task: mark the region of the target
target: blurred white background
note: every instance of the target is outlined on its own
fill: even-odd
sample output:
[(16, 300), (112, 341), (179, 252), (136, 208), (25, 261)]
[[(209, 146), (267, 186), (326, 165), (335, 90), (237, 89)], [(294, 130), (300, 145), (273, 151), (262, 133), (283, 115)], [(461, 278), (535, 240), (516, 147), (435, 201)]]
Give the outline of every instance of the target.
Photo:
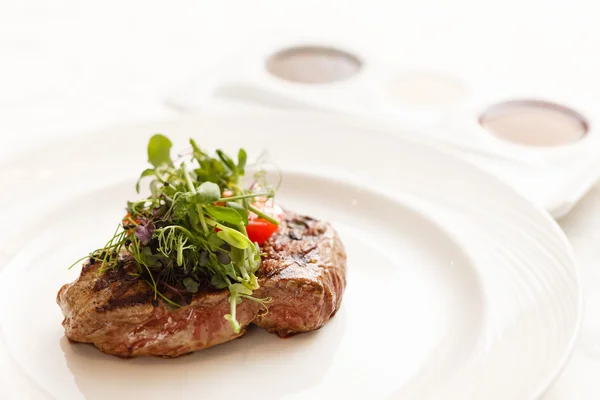
[(159, 1), (108, 0), (102, 2), (70, 0), (3, 0), (0, 4), (0, 131), (6, 145), (19, 146), (21, 133), (45, 138), (47, 133), (62, 134), (92, 129), (98, 125), (119, 121), (171, 115), (171, 110), (164, 107), (163, 96), (179, 84), (214, 64), (244, 40), (270, 28), (284, 28), (292, 32), (327, 35), (370, 47), (380, 58), (398, 62), (417, 60), (439, 66), (452, 65), (467, 72), (531, 83), (535, 81), (571, 91), (581, 96), (598, 97), (600, 62), (597, 47), (600, 36), (600, 7), (592, 0), (516, 0), (494, 1), (459, 0), (379, 1), (319, 0), (191, 1), (187, 0)]
[[(152, 1), (114, 0), (92, 1), (64, 0), (1, 0), (0, 12), (0, 157), (4, 157), (36, 142), (97, 129), (107, 124), (144, 119), (161, 119), (179, 114), (165, 105), (164, 98), (177, 86), (219, 62), (221, 58), (249, 37), (267, 34), (270, 28), (312, 35), (326, 35), (368, 47), (382, 59), (401, 64), (407, 60), (460, 69), (470, 74), (511, 81), (524, 85), (547, 86), (600, 103), (600, 57), (598, 53), (600, 38), (600, 4), (591, 0), (510, 0), (496, 1), (474, 0), (413, 0), (409, 1), (315, 0), (290, 1), (282, 0), (226, 1), (186, 0)], [(546, 395), (545, 400), (571, 400), (598, 399), (600, 394), (600, 356), (576, 353), (565, 372)]]

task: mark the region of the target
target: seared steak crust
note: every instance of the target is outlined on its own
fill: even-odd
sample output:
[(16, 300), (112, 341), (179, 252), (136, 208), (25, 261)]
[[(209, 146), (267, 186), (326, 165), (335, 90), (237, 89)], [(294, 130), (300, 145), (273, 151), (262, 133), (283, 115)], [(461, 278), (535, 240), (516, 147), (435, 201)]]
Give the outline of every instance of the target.
[(64, 316), (65, 335), (72, 341), (91, 343), (104, 352), (125, 357), (152, 355), (174, 357), (225, 342), (243, 335), (245, 328), (252, 322), (282, 336), (318, 329), (334, 315), (340, 305), (346, 282), (346, 257), (342, 243), (330, 224), (289, 213), (275, 235), (262, 247), (266, 255), (257, 274), (261, 288), (254, 293), (255, 297), (274, 299), (268, 306), (269, 312), (263, 315), (258, 303), (245, 299), (237, 307), (237, 318), (243, 330), (238, 334), (234, 333), (229, 322), (222, 317), (229, 312), (228, 291), (203, 288), (200, 292), (180, 301), (188, 305), (173, 310), (162, 299), (154, 300), (153, 290), (144, 282), (129, 274), (138, 271), (133, 260), (123, 258), (121, 267), (99, 275), (98, 264), (85, 263), (79, 279), (60, 288), (57, 299)]
[(266, 254), (257, 273), (260, 287), (255, 293), (257, 297), (270, 297), (274, 300), (269, 306), (269, 312), (256, 318), (254, 323), (283, 337), (293, 334), (318, 329), (333, 316), (340, 306), (346, 283), (346, 254), (340, 239), (332, 226), (328, 223), (292, 213), (288, 213), (285, 221), (274, 236), (262, 247)]

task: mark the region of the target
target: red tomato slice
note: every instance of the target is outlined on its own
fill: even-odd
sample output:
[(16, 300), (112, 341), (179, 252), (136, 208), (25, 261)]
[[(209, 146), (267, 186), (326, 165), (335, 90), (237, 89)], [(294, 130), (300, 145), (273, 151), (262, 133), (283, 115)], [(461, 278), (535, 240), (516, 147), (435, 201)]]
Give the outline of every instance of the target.
[[(248, 236), (251, 241), (256, 242), (260, 245), (264, 244), (276, 231), (278, 229), (278, 225), (272, 223), (262, 218), (259, 218), (255, 213), (249, 213), (249, 218), (248, 225), (246, 228)], [(259, 209), (275, 219), (281, 222), (284, 216), (283, 210), (278, 206), (270, 204), (263, 204), (263, 206)], [(259, 206), (257, 203), (255, 206)]]
[(260, 245), (264, 244), (274, 233), (277, 230), (278, 226), (266, 220), (259, 218), (253, 220), (249, 220), (249, 224), (246, 228), (248, 236), (251, 241), (256, 242)]

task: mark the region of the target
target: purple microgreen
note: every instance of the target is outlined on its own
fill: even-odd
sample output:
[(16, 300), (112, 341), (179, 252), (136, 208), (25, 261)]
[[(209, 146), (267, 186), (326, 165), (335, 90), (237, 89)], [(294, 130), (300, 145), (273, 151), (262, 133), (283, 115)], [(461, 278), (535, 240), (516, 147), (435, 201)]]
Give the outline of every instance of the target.
[(145, 246), (149, 244), (152, 239), (155, 230), (155, 226), (153, 222), (145, 220), (141, 220), (139, 225), (136, 226), (134, 232), (139, 241)]

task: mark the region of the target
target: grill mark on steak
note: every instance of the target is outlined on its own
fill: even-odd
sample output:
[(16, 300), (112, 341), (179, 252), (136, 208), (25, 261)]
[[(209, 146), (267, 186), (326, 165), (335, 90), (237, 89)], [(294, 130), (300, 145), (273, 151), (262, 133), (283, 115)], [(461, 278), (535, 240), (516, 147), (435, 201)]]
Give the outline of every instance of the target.
[(106, 304), (95, 308), (97, 313), (109, 311), (115, 309), (119, 307), (123, 307), (133, 305), (146, 303), (152, 299), (151, 293), (145, 294), (135, 294), (130, 296), (113, 298), (109, 299)]
[[(129, 275), (130, 270), (129, 265), (122, 268), (112, 268), (102, 274), (98, 274), (98, 278), (95, 282), (94, 286), (94, 290), (97, 291), (104, 289), (108, 287), (115, 282), (131, 282), (140, 279), (136, 276)], [(88, 268), (81, 272), (87, 272)]]
[(137, 304), (142, 304), (152, 300), (152, 293), (149, 289), (145, 289), (139, 285), (140, 279), (140, 275), (132, 275), (131, 273), (136, 271), (135, 263), (132, 258), (125, 255), (119, 260), (119, 264), (115, 268), (111, 268), (101, 274), (97, 273), (97, 268), (94, 268), (95, 263), (92, 264), (88, 263), (87, 267), (82, 269), (82, 275), (89, 272), (93, 267), (97, 274), (92, 290), (96, 292), (110, 288), (111, 295), (105, 304), (96, 307), (96, 312), (105, 312), (120, 307), (124, 307)]

